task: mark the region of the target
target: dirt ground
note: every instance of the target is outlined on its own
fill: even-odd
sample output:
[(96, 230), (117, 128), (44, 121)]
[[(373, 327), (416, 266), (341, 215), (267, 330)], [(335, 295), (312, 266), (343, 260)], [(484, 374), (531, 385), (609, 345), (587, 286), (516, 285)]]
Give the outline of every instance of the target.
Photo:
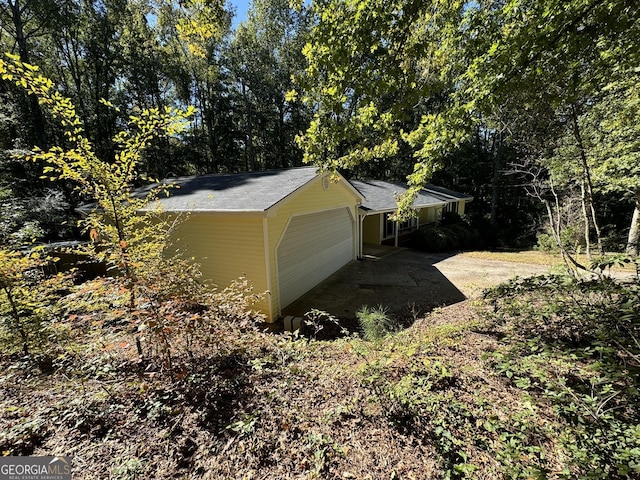
[(548, 272), (547, 266), (472, 258), (459, 254), (436, 254), (407, 249), (385, 247), (365, 252), (365, 258), (348, 264), (295, 302), (283, 310), (283, 315), (303, 316), (313, 308), (325, 311), (341, 319), (355, 318), (357, 310), (364, 305), (372, 307), (381, 305), (397, 316), (412, 316), (416, 318), (436, 307), (454, 304), (481, 294), (482, 290), (516, 276), (526, 276)]

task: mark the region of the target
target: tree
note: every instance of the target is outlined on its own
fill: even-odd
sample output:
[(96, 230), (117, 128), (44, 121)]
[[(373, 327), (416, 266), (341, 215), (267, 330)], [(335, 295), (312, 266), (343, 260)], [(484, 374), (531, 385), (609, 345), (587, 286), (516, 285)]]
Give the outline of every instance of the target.
[(287, 98), (287, 93), (293, 88), (292, 77), (301, 71), (304, 61), (302, 50), (309, 31), (309, 17), (306, 8), (292, 9), (286, 0), (271, 1), (255, 0), (251, 5), (247, 21), (239, 25), (226, 54), (238, 95), (242, 122), (244, 167), (247, 171), (272, 168), (286, 168), (300, 164), (301, 153), (295, 142), (295, 136), (308, 126), (309, 111), (299, 100)]
[(195, 105), (197, 109), (189, 139), (189, 146), (192, 150), (191, 156), (196, 157), (190, 166), (192, 173), (207, 173), (234, 169), (229, 167), (237, 156), (231, 114), (229, 86), (220, 55), (224, 38), (228, 33), (231, 23), (230, 13), (222, 9), (222, 2), (206, 2), (194, 1), (177, 5), (164, 3), (157, 11), (157, 25), (160, 41), (164, 45), (167, 60), (166, 75), (175, 86), (176, 100), (182, 105)]
[[(305, 51), (309, 66), (299, 83), (306, 102), (315, 109), (314, 118), (303, 139), (306, 160), (327, 168), (352, 168), (362, 162), (381, 161), (396, 155), (404, 142), (412, 151), (413, 161), (408, 179), (413, 188), (399, 203), (401, 215), (409, 210), (414, 194), (442, 164), (442, 159), (456, 151), (477, 128), (498, 132), (500, 123), (507, 127), (500, 143), (510, 144), (530, 162), (548, 158), (548, 147), (569, 130), (576, 147), (575, 156), (582, 180), (585, 229), (596, 226), (591, 169), (585, 144), (590, 142), (581, 130), (579, 120), (615, 73), (638, 66), (637, 40), (640, 9), (633, 1), (617, 0), (612, 2), (547, 0), (543, 2), (524, 0), (475, 2), (355, 1), (327, 0), (316, 2), (314, 12), (317, 23)], [(548, 128), (536, 129), (537, 139), (529, 138), (519, 145), (517, 127), (536, 117), (552, 119)]]
[(596, 186), (599, 191), (612, 192), (632, 202), (634, 208), (626, 244), (627, 253), (637, 256), (640, 243), (640, 109), (640, 83), (637, 72), (629, 72), (627, 77), (610, 83), (603, 89), (603, 93), (585, 118), (586, 128), (592, 132), (593, 142), (591, 153), (595, 160), (596, 166), (594, 170)]
[[(159, 341), (163, 352), (169, 354), (164, 326), (157, 316), (151, 318), (137, 314), (137, 296), (141, 294), (162, 296), (172, 289), (180, 289), (178, 283), (159, 290), (156, 284), (162, 280), (164, 269), (177, 269), (185, 273), (186, 282), (193, 281), (193, 267), (165, 255), (169, 233), (176, 220), (159, 214), (150, 204), (165, 187), (150, 188), (145, 195), (136, 194), (133, 189), (144, 149), (160, 135), (173, 136), (186, 129), (186, 118), (193, 113), (193, 107), (184, 111), (167, 108), (163, 110), (153, 109), (143, 110), (138, 116), (131, 116), (129, 128), (118, 133), (112, 140), (117, 147), (115, 162), (99, 159), (85, 133), (81, 122), (72, 103), (55, 89), (53, 82), (39, 75), (37, 67), (22, 63), (16, 56), (9, 56), (7, 61), (0, 59), (0, 74), (4, 80), (17, 84), (36, 97), (39, 101), (63, 127), (69, 148), (53, 147), (46, 151), (36, 148), (30, 158), (46, 163), (44, 173), (53, 180), (71, 181), (81, 193), (95, 199), (95, 204), (80, 223), (93, 241), (86, 252), (106, 262), (109, 267), (120, 271), (119, 293), (128, 295), (128, 319), (137, 327), (135, 331), (149, 330)], [(14, 319), (18, 319), (19, 309), (14, 307), (16, 296), (13, 292), (22, 284), (19, 280), (32, 267), (27, 258), (14, 251), (3, 251), (3, 256), (13, 266), (2, 273), (1, 286), (5, 291)], [(17, 331), (22, 335), (21, 323), (16, 320)], [(136, 335), (139, 353), (143, 354), (142, 347)]]

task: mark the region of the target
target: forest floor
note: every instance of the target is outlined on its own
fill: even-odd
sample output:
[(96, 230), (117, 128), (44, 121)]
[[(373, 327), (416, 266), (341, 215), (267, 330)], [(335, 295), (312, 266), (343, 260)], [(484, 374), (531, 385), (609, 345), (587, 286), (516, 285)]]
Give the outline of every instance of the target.
[[(314, 479), (572, 478), (632, 478), (640, 468), (640, 441), (634, 392), (607, 398), (622, 389), (619, 378), (638, 378), (637, 356), (632, 352), (619, 370), (596, 371), (606, 353), (592, 360), (593, 348), (584, 357), (575, 352), (585, 341), (585, 325), (554, 324), (548, 317), (543, 324), (527, 323), (516, 314), (496, 320), (496, 305), (479, 297), (432, 311), (407, 328), (377, 341), (366, 341), (355, 334), (327, 341), (314, 339), (320, 324), (305, 335), (274, 334), (220, 325), (216, 344), (193, 358), (175, 358), (171, 374), (159, 362), (143, 361), (136, 356), (131, 335), (121, 328), (92, 322), (90, 317), (73, 319), (76, 335), (46, 352), (26, 358), (15, 354), (0, 356), (0, 450), (5, 455), (66, 455), (73, 458), (73, 479)], [(619, 450), (632, 452), (620, 460), (602, 430), (630, 440)], [(575, 346), (554, 343), (579, 331), (583, 336)], [(596, 430), (603, 445), (595, 455), (588, 441)], [(608, 426), (609, 406), (615, 412), (618, 432)], [(585, 384), (591, 393), (582, 396)]]
[[(140, 370), (120, 352), (96, 348), (49, 359), (46, 366), (3, 358), (0, 397), (0, 446), (7, 455), (66, 455), (73, 458), (73, 479), (138, 478), (280, 479), (291, 478), (416, 479), (443, 478), (443, 458), (428, 419), (410, 419), (410, 405), (396, 411), (385, 382), (400, 381), (407, 375), (416, 375), (444, 396), (438, 402), (459, 402), (485, 394), (491, 419), (523, 406), (524, 399), (482, 360), (483, 355), (497, 349), (497, 340), (490, 335), (475, 333), (470, 328), (477, 320), (469, 301), (438, 310), (398, 336), (379, 343), (343, 339), (331, 342), (260, 335), (232, 353), (200, 366), (198, 373), (171, 382), (156, 372)], [(498, 475), (499, 465), (491, 454), (471, 444), (466, 449), (485, 474)], [(460, 464), (461, 456), (452, 452), (453, 461)]]

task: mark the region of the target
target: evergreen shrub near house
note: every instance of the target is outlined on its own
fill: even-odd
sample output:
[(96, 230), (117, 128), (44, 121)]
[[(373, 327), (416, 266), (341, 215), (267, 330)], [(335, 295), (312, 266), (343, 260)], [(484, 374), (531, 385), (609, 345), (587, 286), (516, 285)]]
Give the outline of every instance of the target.
[(461, 250), (480, 247), (481, 240), (479, 232), (468, 224), (461, 216), (454, 212), (444, 212), (442, 221), (436, 225), (427, 225), (420, 227), (416, 233), (411, 246), (417, 249), (434, 252), (439, 252)]

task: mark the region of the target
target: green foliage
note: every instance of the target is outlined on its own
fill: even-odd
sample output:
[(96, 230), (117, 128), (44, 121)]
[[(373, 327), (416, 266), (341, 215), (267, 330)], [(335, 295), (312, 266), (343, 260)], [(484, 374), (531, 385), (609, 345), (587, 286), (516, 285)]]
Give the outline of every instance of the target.
[(291, 8), (288, 0), (255, 0), (251, 4), (247, 19), (237, 27), (232, 42), (224, 52), (235, 83), (239, 84), (238, 101), (239, 126), (242, 130), (244, 169), (255, 170), (293, 167), (301, 164), (302, 153), (295, 140), (296, 135), (308, 126), (310, 111), (299, 99), (290, 97), (286, 94), (293, 88), (292, 77), (300, 72), (304, 64), (302, 50), (310, 29), (307, 7), (296, 9)]
[[(423, 443), (432, 443), (440, 459), (442, 471), (442, 478), (473, 478), (478, 467), (471, 462), (465, 437), (470, 434), (476, 435), (475, 442), (480, 443), (486, 441), (474, 427), (474, 414), (468, 405), (454, 397), (449, 388), (457, 383), (457, 379), (449, 362), (431, 358), (427, 352), (419, 352), (416, 345), (394, 342), (391, 351), (377, 360), (368, 362), (362, 373), (364, 382), (373, 388), (384, 414), (399, 431)], [(438, 342), (451, 333), (446, 332), (435, 335)]]
[(56, 328), (58, 308), (57, 302), (71, 284), (70, 276), (61, 274), (45, 277), (43, 268), (49, 260), (37, 251), (24, 254), (18, 251), (0, 248), (0, 342), (12, 353), (20, 350), (26, 355), (35, 351), (46, 352), (48, 344), (58, 341), (64, 329)]
[(463, 222), (447, 225), (429, 225), (420, 227), (416, 233), (412, 246), (426, 251), (441, 252), (446, 252), (477, 248), (482, 245), (479, 233)]
[[(568, 276), (520, 279), (487, 292), (482, 309), (485, 320), (471, 327), (474, 336), (459, 330), (453, 332), (430, 326), (421, 336), (419, 346), (403, 335), (391, 337), (371, 350), (358, 352), (366, 362), (360, 370), (363, 382), (371, 387), (382, 412), (397, 430), (419, 442), (433, 446), (438, 454), (443, 478), (472, 478), (480, 472), (493, 477), (522, 478), (633, 478), (640, 472), (640, 446), (638, 410), (640, 361), (638, 342), (640, 328), (638, 284), (620, 284), (609, 279), (580, 282)], [(461, 334), (470, 342), (476, 341), (478, 332), (502, 340), (486, 343), (493, 346), (481, 362), (461, 365), (456, 360), (461, 344), (444, 342), (444, 337)], [(504, 399), (495, 396), (495, 379), (505, 383)], [(485, 463), (489, 456), (496, 462), (492, 467)]]
[[(134, 190), (134, 184), (141, 179), (138, 171), (144, 150), (159, 136), (173, 137), (185, 129), (187, 118), (194, 110), (150, 109), (130, 118), (130, 127), (114, 136), (112, 143), (118, 147), (113, 164), (97, 158), (90, 141), (84, 136), (82, 125), (71, 102), (54, 89), (52, 82), (37, 74), (37, 68), (10, 57), (9, 61), (0, 60), (0, 71), (4, 79), (13, 81), (37, 96), (41, 104), (51, 109), (51, 113), (64, 127), (69, 148), (53, 147), (47, 151), (35, 150), (34, 159), (47, 163), (44, 171), (51, 179), (72, 181), (81, 194), (90, 196), (95, 202), (80, 223), (92, 241), (82, 252), (105, 262), (115, 278), (106, 285), (114, 288), (123, 317), (134, 333), (139, 355), (161, 359), (164, 367), (173, 373), (173, 358), (178, 353), (193, 355), (195, 349), (209, 347), (218, 340), (209, 317), (198, 315), (197, 305), (210, 303), (216, 306), (215, 320), (223, 316), (246, 327), (255, 315), (247, 308), (256, 297), (249, 294), (251, 288), (244, 279), (218, 294), (209, 293), (199, 280), (200, 274), (197, 266), (168, 253), (169, 237), (180, 219), (162, 213), (152, 202), (169, 186), (159, 185), (150, 187), (142, 194)], [(24, 336), (16, 319), (16, 329)], [(147, 343), (149, 347), (145, 352), (142, 343)]]
[(175, 26), (180, 39), (187, 44), (192, 55), (205, 59), (208, 56), (207, 52), (216, 38), (222, 37), (222, 25), (226, 13), (223, 8), (224, 3), (220, 1), (209, 2), (198, 0), (190, 0), (180, 4), (182, 14), (178, 19)]
[[(580, 230), (581, 226), (575, 225), (564, 226), (560, 231), (560, 239), (562, 248), (567, 252), (574, 253), (579, 253), (584, 247), (585, 240), (583, 234)], [(560, 249), (552, 233), (544, 232), (539, 234), (538, 235), (536, 248), (541, 251), (558, 253)]]
[(638, 284), (622, 284), (609, 279), (593, 281), (579, 281), (566, 277), (536, 277), (514, 281), (492, 290), (486, 294), (494, 310), (487, 312), (491, 327), (507, 334), (508, 348), (493, 353), (489, 360), (515, 387), (528, 391), (534, 400), (549, 402), (558, 418), (554, 423), (547, 425), (545, 435), (554, 435), (567, 457), (567, 475), (583, 478), (623, 478), (640, 473), (640, 438), (637, 433), (640, 423), (636, 406), (639, 400), (640, 347), (639, 288)]
[(537, 243), (535, 249), (545, 252), (554, 252), (556, 253), (560, 251), (553, 235), (549, 233), (540, 233), (537, 237)]
[[(42, 441), (46, 434), (46, 419), (40, 416), (30, 417), (21, 416), (23, 417), (12, 424), (11, 428), (0, 433), (0, 451), (5, 455), (32, 455), (35, 445)], [(6, 412), (11, 414), (20, 413), (24, 416), (24, 412)]]
[[(521, 195), (524, 189), (554, 213), (554, 195), (561, 205), (578, 195), (584, 207), (581, 216), (583, 241), (588, 249), (591, 235), (601, 236), (599, 222), (602, 212), (593, 193), (635, 182), (637, 107), (637, 39), (640, 11), (624, 2), (542, 1), (424, 3), (409, 0), (393, 2), (327, 0), (313, 3), (317, 24), (304, 51), (308, 64), (305, 74), (298, 79), (302, 97), (315, 111), (314, 119), (299, 143), (305, 148), (305, 160), (327, 169), (374, 170), (386, 175), (407, 175), (411, 190), (398, 201), (400, 219), (407, 218), (416, 191), (447, 162), (463, 162), (470, 145), (488, 166), (486, 181), (476, 189), (482, 201), (490, 201), (491, 226), (495, 229), (505, 196), (501, 188), (505, 183)], [(473, 183), (469, 170), (461, 169), (455, 179)], [(520, 197), (509, 206), (521, 209)], [(607, 186), (594, 185), (601, 178)]]
[(110, 470), (111, 478), (122, 480), (134, 480), (142, 477), (142, 463), (139, 458), (121, 458), (119, 457), (114, 459), (115, 466)]
[(610, 272), (613, 267), (621, 267), (634, 266), (636, 273), (636, 281), (640, 279), (640, 260), (637, 255), (621, 254), (611, 254), (606, 256), (593, 258), (591, 265), (591, 269), (595, 271), (606, 273)]
[(356, 313), (357, 318), (365, 339), (369, 341), (376, 341), (400, 329), (398, 323), (389, 316), (386, 308), (379, 306), (376, 308), (371, 308), (367, 306), (362, 306)]

